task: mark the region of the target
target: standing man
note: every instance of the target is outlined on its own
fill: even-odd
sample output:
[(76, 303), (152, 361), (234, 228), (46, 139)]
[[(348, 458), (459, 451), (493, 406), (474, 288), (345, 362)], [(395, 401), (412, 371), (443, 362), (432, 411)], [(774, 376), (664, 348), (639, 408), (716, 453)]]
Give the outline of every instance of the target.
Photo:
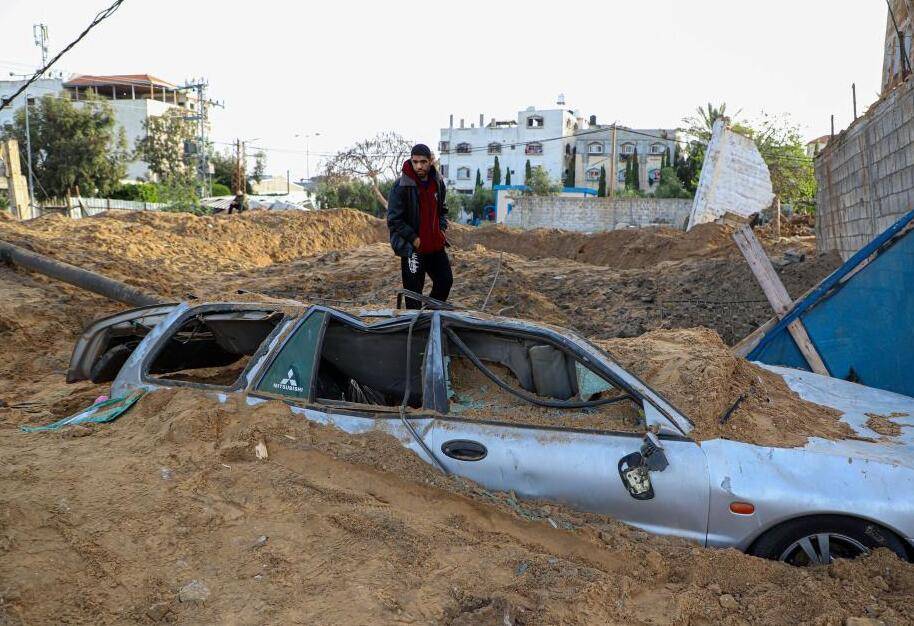
[[(446, 186), (433, 164), (431, 150), (424, 144), (417, 144), (412, 148), (410, 158), (404, 162), (401, 176), (395, 183), (388, 196), (387, 220), (392, 248), (400, 258), (403, 288), (422, 294), (426, 273), (432, 279), (431, 297), (443, 301), (447, 300), (453, 281), (452, 272), (445, 247), (449, 245), (444, 234), (447, 228)], [(421, 302), (406, 297), (406, 306), (413, 309), (420, 308)]]

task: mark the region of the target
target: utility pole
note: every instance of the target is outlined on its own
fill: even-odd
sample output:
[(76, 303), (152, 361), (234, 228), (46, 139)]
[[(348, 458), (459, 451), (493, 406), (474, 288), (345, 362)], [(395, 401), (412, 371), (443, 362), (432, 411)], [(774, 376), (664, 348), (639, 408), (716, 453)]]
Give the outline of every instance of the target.
[(233, 192), (235, 195), (244, 194), (245, 190), (244, 170), (243, 163), (244, 143), (240, 139), (236, 139), (235, 146), (235, 167), (233, 177)]
[(616, 123), (614, 122), (612, 127), (611, 140), (612, 145), (610, 187), (610, 197), (614, 199), (617, 180), (617, 134)]
[(176, 89), (184, 91), (194, 91), (196, 96), (196, 105), (195, 114), (184, 116), (186, 120), (197, 122), (197, 167), (200, 195), (205, 196), (209, 195), (211, 186), (210, 182), (209, 159), (210, 144), (208, 136), (209, 128), (209, 107), (214, 106), (224, 108), (224, 103), (208, 99), (206, 93), (208, 82), (205, 78), (192, 78)]
[(25, 98), (25, 119), (26, 141), (27, 157), (28, 179), (29, 203), (29, 217), (33, 217), (35, 208), (34, 195), (33, 169), (32, 166), (32, 154), (30, 138), (29, 94), (26, 91)]
[(300, 133), (295, 135), (295, 137), (302, 137), (305, 139), (306, 157), (306, 179), (310, 180), (310, 139), (321, 135), (322, 134), (318, 132), (304, 134)]

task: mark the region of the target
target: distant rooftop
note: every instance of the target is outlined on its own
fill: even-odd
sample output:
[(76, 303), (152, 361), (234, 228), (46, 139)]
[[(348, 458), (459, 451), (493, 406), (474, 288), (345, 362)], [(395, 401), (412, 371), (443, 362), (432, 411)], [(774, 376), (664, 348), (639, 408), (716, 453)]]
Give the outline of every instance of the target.
[(130, 75), (109, 75), (105, 76), (91, 75), (83, 75), (75, 76), (63, 84), (67, 87), (109, 86), (113, 85), (124, 86), (137, 86), (146, 87), (153, 86), (174, 89), (176, 85), (148, 74), (132, 74)]

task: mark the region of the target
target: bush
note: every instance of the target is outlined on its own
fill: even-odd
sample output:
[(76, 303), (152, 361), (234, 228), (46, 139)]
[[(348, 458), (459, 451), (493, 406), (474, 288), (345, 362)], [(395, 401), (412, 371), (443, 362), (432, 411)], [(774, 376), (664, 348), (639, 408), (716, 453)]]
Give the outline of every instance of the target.
[(465, 209), (468, 198), (463, 194), (461, 194), (452, 189), (447, 189), (446, 202), (448, 210), (448, 219), (452, 221), (457, 221), (459, 218), (460, 212)]
[[(338, 208), (353, 208), (379, 217), (384, 213), (384, 209), (369, 183), (360, 180), (350, 179), (351, 180), (324, 181), (319, 184), (317, 190), (317, 201), (321, 209)], [(385, 181), (380, 184), (381, 193), (386, 197), (395, 181)]]
[(150, 183), (129, 183), (127, 184), (122, 184), (117, 187), (109, 194), (110, 198), (130, 201), (145, 202), (159, 202), (159, 195), (157, 185)]
[(531, 169), (530, 174), (525, 181), (529, 194), (540, 196), (544, 196), (555, 195), (561, 192), (562, 188), (558, 182), (551, 179), (546, 169), (541, 166), (536, 166)]
[(661, 169), (660, 180), (653, 195), (658, 198), (690, 198), (691, 194), (684, 189), (681, 181), (677, 175), (676, 169), (672, 167), (666, 167)]
[(486, 206), (494, 204), (494, 190), (477, 187), (473, 194), (468, 200), (465, 205), (474, 217), (481, 219), (483, 218), (483, 211)]
[(227, 186), (221, 183), (215, 182), (211, 186), (211, 195), (215, 197), (220, 196), (226, 196), (233, 195), (231, 189)]
[(164, 210), (170, 212), (185, 212), (197, 215), (208, 215), (212, 213), (211, 209), (201, 206), (196, 191), (196, 181), (191, 177), (175, 176), (159, 184), (158, 188), (160, 201), (168, 205)]

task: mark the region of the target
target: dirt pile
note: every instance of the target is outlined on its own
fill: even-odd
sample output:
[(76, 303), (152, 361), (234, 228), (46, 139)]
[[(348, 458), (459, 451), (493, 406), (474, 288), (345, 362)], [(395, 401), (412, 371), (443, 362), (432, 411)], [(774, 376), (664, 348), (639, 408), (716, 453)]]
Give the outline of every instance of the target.
[(193, 279), (222, 272), (234, 272), (286, 262), (305, 256), (332, 250), (344, 250), (387, 239), (386, 227), (382, 221), (358, 211), (343, 209), (323, 212), (284, 211), (280, 212), (254, 211), (236, 215), (197, 216), (181, 213), (151, 212), (110, 212), (90, 219), (72, 220), (55, 214), (27, 222), (3, 222), (0, 226), (0, 239), (24, 246), (37, 252), (141, 286), (164, 295), (182, 295)]
[[(113, 424), (58, 434), (22, 434), (4, 424), (0, 431), (4, 462), (0, 470), (0, 616), (4, 623), (316, 623), (504, 623), (508, 624), (679, 623), (842, 623), (846, 617), (875, 616), (890, 623), (911, 621), (914, 568), (881, 551), (855, 562), (816, 569), (798, 569), (724, 550), (703, 549), (678, 540), (653, 537), (605, 518), (488, 491), (465, 480), (444, 477), (385, 435), (352, 436), (292, 416), (283, 404), (269, 403), (253, 409), (232, 402), (222, 405), (193, 391), (151, 393)], [(256, 445), (266, 446), (268, 458), (256, 460)]]
[(853, 430), (838, 419), (840, 415), (837, 411), (805, 401), (790, 389), (781, 377), (733, 355), (717, 334), (707, 329), (697, 328), (669, 331), (653, 331), (634, 339), (617, 339), (598, 342), (616, 361), (660, 392), (696, 424), (692, 436), (698, 440), (724, 438), (777, 447), (802, 446), (810, 436), (836, 439), (855, 437)]
[[(455, 278), (451, 301), (473, 309), (481, 308), (497, 274), (486, 312), (551, 322), (596, 338), (633, 337), (652, 329), (706, 326), (718, 332), (728, 344), (736, 343), (772, 316), (771, 308), (745, 262), (740, 259), (712, 258), (665, 263), (642, 269), (620, 270), (561, 259), (538, 260), (509, 253), (497, 253), (477, 244), (470, 248), (455, 246), (449, 250)], [(331, 252), (290, 263), (254, 269), (221, 278), (219, 284), (228, 292), (244, 289), (274, 296), (343, 304), (392, 306), (395, 301), (392, 288), (399, 286), (399, 260), (391, 254), (388, 244), (376, 244), (344, 252)], [(831, 254), (781, 266), (777, 271), (791, 295), (799, 296), (832, 271), (841, 259)]]
[(590, 234), (554, 229), (520, 230), (500, 225), (476, 228), (454, 225), (449, 232), (449, 239), (457, 245), (464, 247), (480, 244), (491, 250), (504, 251), (534, 259), (561, 258), (593, 265), (600, 265), (622, 269), (643, 268), (662, 262), (738, 254), (727, 227), (714, 224), (702, 224), (688, 232), (664, 227), (652, 229), (630, 229)]
[[(481, 307), (498, 273), (486, 311), (497, 314), (546, 320), (598, 338), (637, 336), (650, 329), (706, 326), (718, 332), (728, 344), (734, 344), (772, 316), (770, 306), (724, 227), (709, 223), (685, 233), (668, 229), (618, 231), (596, 235), (551, 231), (518, 231), (495, 227), (472, 229), (454, 224), (451, 236), (455, 245), (450, 249), (455, 275), (453, 300), (472, 309)], [(399, 259), (390, 251), (383, 222), (359, 212), (343, 210), (322, 212), (253, 212), (241, 215), (208, 217), (163, 213), (109, 214), (79, 221), (52, 216), (25, 223), (0, 223), (0, 237), (65, 261), (102, 272), (165, 297), (236, 297), (235, 291), (243, 289), (272, 296), (343, 304), (392, 306), (394, 288), (399, 285)], [(798, 297), (841, 263), (837, 254), (815, 255), (814, 242), (783, 239), (765, 243), (791, 296)]]
[[(59, 434), (18, 432), (19, 424), (48, 422), (89, 405), (107, 386), (62, 383), (73, 340), (88, 320), (124, 307), (32, 274), (0, 268), (0, 603), (0, 623), (484, 623), (532, 624), (783, 623), (840, 624), (852, 616), (898, 623), (914, 622), (914, 568), (881, 551), (854, 562), (803, 571), (726, 550), (709, 550), (628, 528), (610, 519), (489, 491), (467, 481), (445, 478), (383, 434), (353, 436), (292, 416), (284, 405), (269, 403), (254, 409), (229, 402), (225, 406), (191, 392), (150, 394), (112, 425), (71, 429)], [(142, 285), (147, 283), (175, 293), (184, 288), (228, 292), (244, 287), (281, 297), (336, 298), (350, 305), (389, 305), (400, 267), (369, 218), (365, 244), (345, 233), (298, 239), (300, 250), (285, 258), (282, 232), (347, 219), (334, 212), (319, 218), (294, 214), (234, 217), (241, 225), (187, 216), (111, 216), (67, 223), (0, 224), (0, 236)], [(686, 285), (697, 285), (699, 277), (740, 278), (721, 271), (727, 261), (713, 257), (624, 271), (563, 259), (546, 262), (476, 246), (454, 248), (455, 298), (474, 307), (480, 305), (500, 264), (488, 310), (576, 327), (593, 336), (612, 336), (635, 318), (650, 326), (650, 315), (634, 315), (641, 296), (673, 293), (682, 275)], [(609, 342), (613, 355), (665, 391), (683, 409), (713, 422), (755, 379), (757, 368), (723, 358), (721, 342), (705, 331), (654, 332), (639, 340)], [(789, 400), (764, 376), (756, 394), (744, 401), (799, 441), (802, 434), (776, 419)], [(246, 244), (261, 228), (281, 231), (263, 236), (267, 254)], [(747, 410), (736, 408), (727, 423), (753, 429)], [(691, 387), (693, 379), (712, 392), (703, 398)], [(257, 461), (254, 448), (263, 442), (268, 459)], [(214, 270), (200, 270), (200, 249)]]

